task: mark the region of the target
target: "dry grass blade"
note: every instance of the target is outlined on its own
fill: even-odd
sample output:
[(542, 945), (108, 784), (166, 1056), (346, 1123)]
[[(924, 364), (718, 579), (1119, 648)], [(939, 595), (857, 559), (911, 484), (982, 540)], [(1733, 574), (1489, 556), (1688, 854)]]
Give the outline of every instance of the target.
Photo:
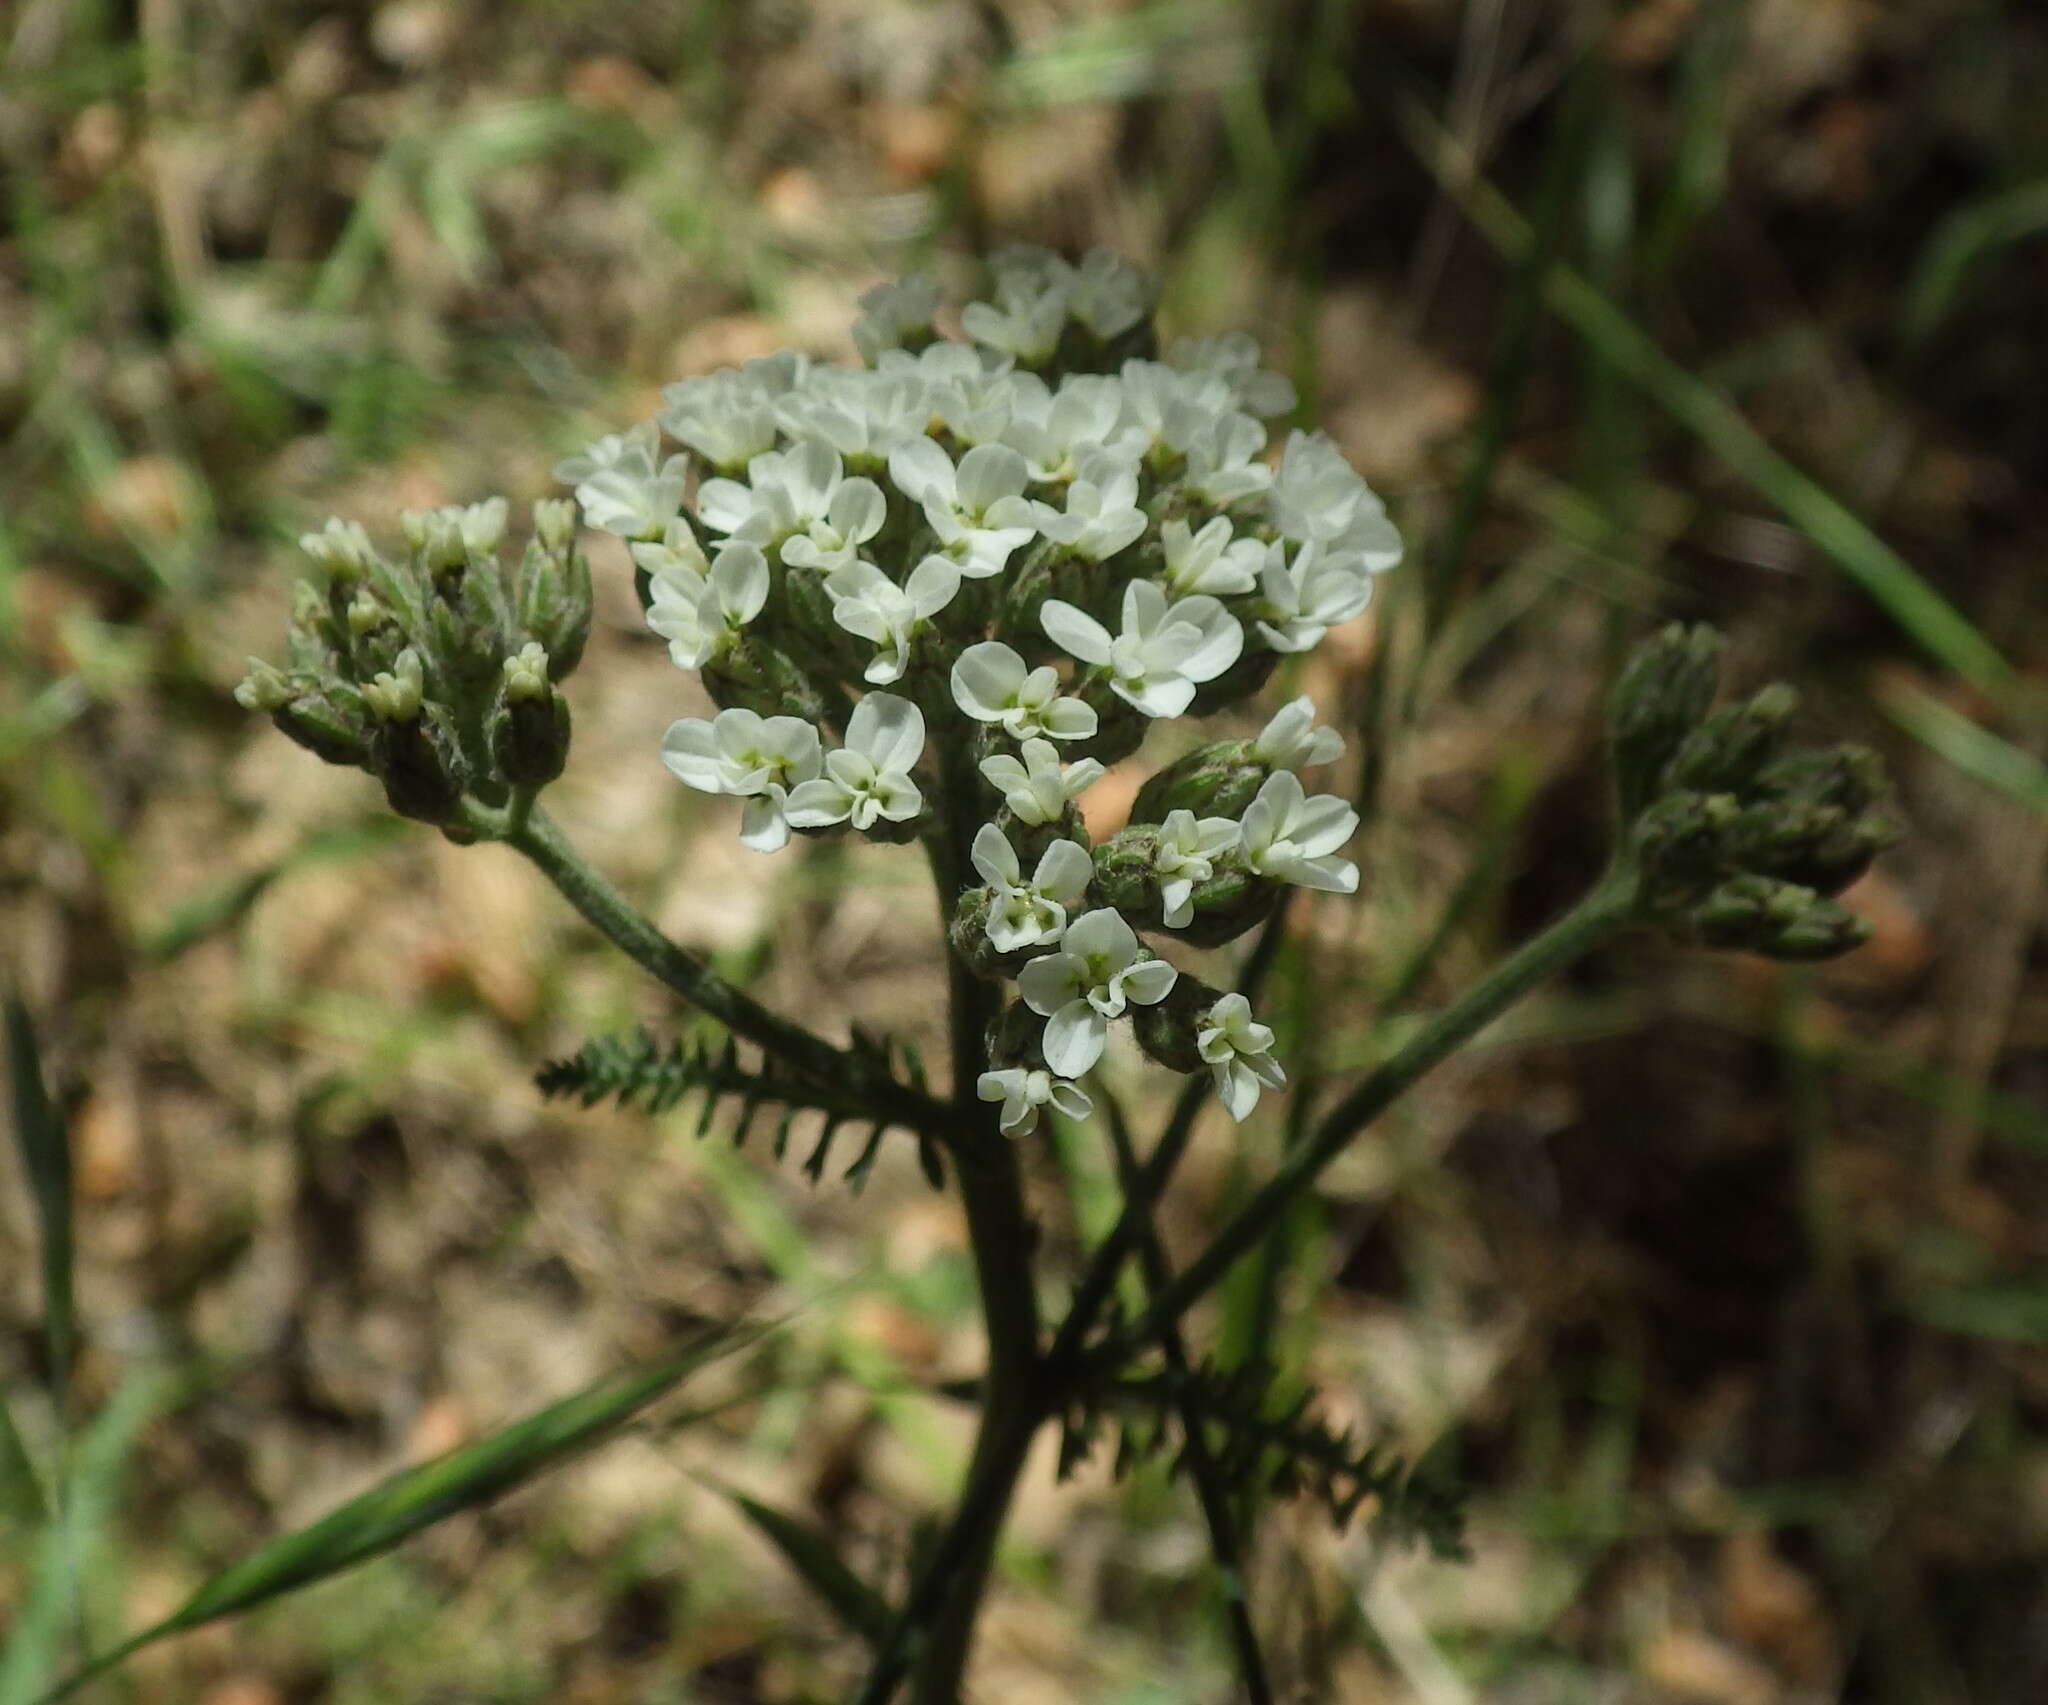
[(611, 1375), (493, 1434), (397, 1474), (303, 1529), (271, 1541), (214, 1576), (169, 1617), (136, 1635), (45, 1696), (45, 1705), (64, 1699), (144, 1646), (211, 1621), (242, 1613), (366, 1562), (453, 1515), (479, 1506), (534, 1479), (546, 1470), (595, 1443), (711, 1361), (754, 1339), (759, 1333), (730, 1328), (719, 1330), (658, 1361)]

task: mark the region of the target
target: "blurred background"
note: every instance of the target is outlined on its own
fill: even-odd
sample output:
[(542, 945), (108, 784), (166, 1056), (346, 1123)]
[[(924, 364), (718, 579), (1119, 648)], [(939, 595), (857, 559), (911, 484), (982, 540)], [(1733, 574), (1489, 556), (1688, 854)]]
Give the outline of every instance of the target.
[[(1525, 1005), (1384, 1122), (1195, 1323), (1225, 1357), (1275, 1346), (1319, 1385), (1324, 1414), (1429, 1449), (1471, 1489), (1471, 1561), (1435, 1563), (1283, 1503), (1263, 1511), (1251, 1581), (1276, 1670), (1303, 1701), (1966, 1702), (2048, 1699), (2048, 788), (2041, 689), (2048, 656), (2048, 16), (2002, 0), (923, 0), (764, 0), (764, 4), (18, 0), (0, 16), (0, 966), (34, 1014), (77, 1156), (85, 1628), (104, 1646), (263, 1538), (709, 1320), (796, 1311), (726, 1382), (744, 1401), (693, 1427), (651, 1425), (552, 1479), (304, 1597), (153, 1649), (90, 1697), (229, 1705), (828, 1701), (859, 1655), (726, 1497), (736, 1486), (823, 1524), (881, 1577), (960, 1472), (971, 1415), (927, 1390), (977, 1371), (980, 1339), (957, 1211), (889, 1156), (860, 1200), (669, 1117), (547, 1107), (529, 1074), (595, 1032), (686, 1024), (507, 853), (447, 846), (233, 705), (245, 653), (278, 653), (301, 531), (334, 511), (390, 538), (400, 507), (549, 492), (554, 459), (651, 411), (659, 383), (785, 346), (845, 359), (855, 295), (913, 265), (962, 283), (990, 244), (1113, 245), (1161, 272), (1170, 331), (1252, 328), (1403, 524), (1409, 565), (1299, 683), (1350, 727), (1366, 894), (1303, 917), (1266, 1000), (1311, 1091), (1354, 1071), (1579, 891), (1604, 848), (1598, 704), (1621, 645), (1674, 615), (1728, 628), (1731, 687), (1798, 681), (1807, 733), (1884, 749), (1912, 832), (1848, 898), (1875, 926), (1870, 946), (1817, 971), (1627, 943)], [(646, 633), (609, 540), (558, 818), (679, 940), (836, 1035), (853, 1016), (942, 1048), (937, 948), (919, 860), (888, 847), (748, 855), (724, 806), (677, 788), (653, 756), (667, 721), (703, 707)], [(1026, 1483), (979, 1652), (976, 1701), (1163, 1705), (1231, 1698), (1229, 1653), (1192, 1498), (1153, 1470), (1053, 1483), (1049, 1462)], [(11, 1143), (0, 1154), (0, 1388), (33, 1452), (54, 1442), (30, 1197)], [(1183, 1257), (1287, 1141), (1274, 1118), (1205, 1126), (1163, 1217)], [(1054, 1280), (1115, 1209), (1110, 1160), (1085, 1130), (1029, 1151)], [(0, 1625), (22, 1636), (33, 1551), (17, 1503), (0, 1499)], [(1115, 1069), (1141, 1114), (1163, 1087), (1129, 1059)]]

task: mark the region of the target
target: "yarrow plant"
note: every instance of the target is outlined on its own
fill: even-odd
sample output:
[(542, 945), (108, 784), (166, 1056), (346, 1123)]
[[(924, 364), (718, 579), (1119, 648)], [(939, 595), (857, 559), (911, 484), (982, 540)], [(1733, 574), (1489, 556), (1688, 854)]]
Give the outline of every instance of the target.
[[(1787, 751), (1783, 689), (1713, 712), (1717, 643), (1705, 630), (1672, 629), (1651, 642), (1618, 685), (1614, 717), (1621, 822), (1613, 861), (1579, 906), (1496, 969), (1304, 1127), (1305, 1139), (1183, 1272), (1170, 1270), (1150, 1223), (1206, 1093), (1241, 1122), (1289, 1084), (1275, 1031), (1257, 1018), (1254, 990), (1290, 890), (1355, 893), (1355, 807), (1305, 776), (1344, 752), (1304, 695), (1250, 712), (1278, 669), (1366, 610), (1403, 548), (1383, 505), (1325, 435), (1274, 425), (1297, 401), (1245, 336), (1155, 344), (1149, 281), (1104, 251), (1077, 263), (1023, 248), (1001, 251), (949, 337), (930, 280), (886, 284), (862, 298), (855, 368), (786, 353), (667, 386), (656, 418), (594, 443), (555, 470), (574, 498), (538, 502), (522, 558), (503, 560), (504, 501), (405, 516), (398, 561), (338, 520), (302, 541), (318, 575), (298, 593), (285, 669), (255, 664), (238, 697), (323, 757), (379, 776), (393, 808), (462, 840), (499, 839), (531, 858), (587, 918), (664, 984), (760, 1053), (760, 1062), (603, 1046), (548, 1069), (547, 1088), (584, 1094), (729, 1096), (825, 1114), (814, 1177), (841, 1120), (872, 1127), (852, 1173), (863, 1177), (885, 1130), (908, 1132), (929, 1177), (964, 1200), (989, 1339), (981, 1431), (957, 1510), (898, 1593), (881, 1596), (864, 1699), (954, 1700), (997, 1536), (1031, 1439), (1056, 1421), (1070, 1460), (1112, 1423), (1140, 1447), (1175, 1437), (1227, 1580), (1238, 1583), (1240, 1494), (1250, 1483), (1316, 1487), (1342, 1516), (1371, 1499), (1389, 1524), (1455, 1548), (1453, 1511), (1393, 1458), (1320, 1429), (1246, 1369), (1219, 1370), (1190, 1358), (1181, 1317), (1390, 1102), (1519, 994), (1624, 926), (1656, 926), (1706, 944), (1805, 958), (1853, 946), (1861, 925), (1832, 898), (1889, 837), (1869, 755)], [(592, 605), (578, 522), (624, 541), (649, 626), (719, 709), (648, 730), (647, 749), (687, 788), (737, 802), (740, 840), (770, 856), (796, 838), (852, 835), (924, 847), (946, 918), (953, 1083), (936, 1096), (907, 1052), (859, 1033), (843, 1046), (766, 1009), (663, 936), (579, 856), (534, 801), (569, 755), (564, 682), (582, 653)], [(1186, 1085), (1170, 1123), (1142, 1159), (1108, 1106), (1125, 1205), (1048, 1334), (1018, 1146), (1044, 1119), (1102, 1120), (1096, 1072), (1119, 1032)], [(1083, 806), (1108, 767), (1139, 757), (1155, 764), (1119, 826)], [(1210, 986), (1177, 960), (1260, 932), (1238, 988)], [(1269, 1698), (1250, 1612), (1235, 1588), (1231, 1628), (1248, 1692)], [(1138, 1258), (1150, 1301), (1136, 1320), (1112, 1306), (1122, 1265)], [(1190, 741), (1187, 726), (1221, 719), (1236, 728)]]

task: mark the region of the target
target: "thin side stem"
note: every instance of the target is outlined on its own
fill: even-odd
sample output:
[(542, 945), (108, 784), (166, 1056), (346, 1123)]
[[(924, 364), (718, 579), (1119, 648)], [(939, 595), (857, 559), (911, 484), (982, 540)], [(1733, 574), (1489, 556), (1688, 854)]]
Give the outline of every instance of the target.
[[(1201, 1412), (1189, 1394), (1178, 1401), (1189, 1471), (1209, 1534), (1212, 1554), (1222, 1578), (1230, 1635), (1249, 1705), (1272, 1705), (1273, 1695), (1261, 1645), (1251, 1615), (1243, 1569), (1243, 1548), (1228, 1488), (1209, 1444)], [(1128, 1197), (1139, 1177), (1139, 1163), (1120, 1104), (1106, 1097), (1105, 1112), (1119, 1178)], [(1162, 1294), (1172, 1282), (1172, 1268), (1155, 1226), (1148, 1217), (1140, 1235), (1139, 1256), (1148, 1298)], [(1167, 1321), (1159, 1341), (1169, 1369), (1176, 1375), (1189, 1375), (1193, 1366), (1178, 1321)]]
[(1627, 922), (1636, 904), (1638, 885), (1634, 872), (1617, 867), (1567, 913), (1493, 969), (1478, 984), (1431, 1020), (1405, 1047), (1371, 1073), (1323, 1117), (1312, 1136), (1236, 1214), (1201, 1253), (1102, 1354), (1110, 1365), (1161, 1337), (1163, 1331), (1221, 1279), (1353, 1139), (1419, 1079), (1524, 994), (1600, 944)]
[(525, 813), (474, 815), (478, 833), (503, 841), (533, 862), (582, 916), (666, 988), (799, 1073), (824, 1084), (845, 1084), (852, 1075), (877, 1092), (879, 1114), (944, 1141), (951, 1137), (955, 1121), (946, 1106), (904, 1084), (875, 1084), (872, 1065), (754, 1000), (669, 939), (599, 871), (580, 856), (556, 824), (538, 807), (529, 806)]

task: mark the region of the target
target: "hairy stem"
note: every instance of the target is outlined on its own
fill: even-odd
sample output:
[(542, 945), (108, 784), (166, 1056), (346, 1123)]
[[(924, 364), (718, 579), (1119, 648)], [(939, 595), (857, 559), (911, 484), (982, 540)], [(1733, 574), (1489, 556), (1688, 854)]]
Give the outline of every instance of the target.
[(751, 998), (669, 939), (574, 849), (557, 825), (537, 806), (507, 815), (472, 810), (472, 826), (479, 834), (504, 841), (533, 862), (587, 921), (668, 989), (795, 1071), (824, 1085), (843, 1085), (854, 1080), (877, 1094), (876, 1113), (947, 1141), (956, 1123), (946, 1106), (904, 1084), (873, 1084), (869, 1064)]
[(1116, 1337), (1104, 1352), (1104, 1361), (1115, 1362), (1154, 1341), (1196, 1301), (1225, 1276), (1350, 1142), (1413, 1084), (1521, 996), (1610, 937), (1630, 919), (1636, 904), (1637, 882), (1633, 871), (1617, 866), (1571, 910), (1489, 972), (1476, 986), (1433, 1018), (1403, 1048), (1364, 1079), (1325, 1115), (1312, 1135), (1224, 1227), (1196, 1259), (1151, 1302), (1143, 1316)]

